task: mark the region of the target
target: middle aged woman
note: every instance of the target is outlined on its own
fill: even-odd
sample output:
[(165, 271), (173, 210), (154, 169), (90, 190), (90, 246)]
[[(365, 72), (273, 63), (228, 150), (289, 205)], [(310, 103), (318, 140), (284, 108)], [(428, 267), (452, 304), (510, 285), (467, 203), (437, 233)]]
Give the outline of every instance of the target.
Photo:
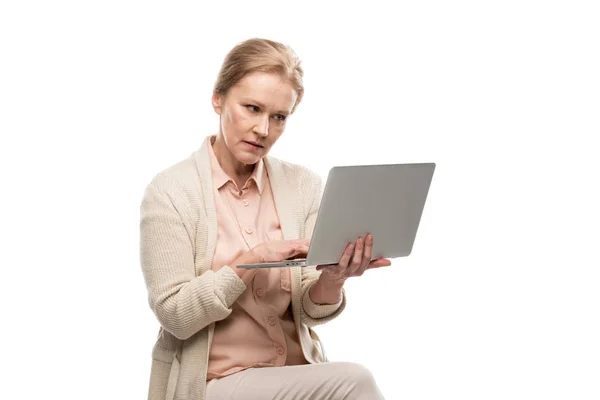
[(162, 326), (153, 354), (149, 399), (314, 399), (383, 399), (370, 371), (357, 363), (328, 362), (318, 337), (311, 328), (336, 318), (345, 307), (344, 283), (349, 277), (362, 275), (366, 269), (391, 265), (388, 259), (371, 260), (373, 239), (369, 234), (349, 244), (337, 265), (302, 268), (240, 269), (238, 264), (275, 261), (306, 255), (321, 199), (322, 182), (318, 175), (306, 168), (267, 155), (283, 132), (289, 117), (301, 101), (304, 91), (300, 61), (289, 47), (270, 40), (250, 39), (234, 47), (225, 58), (213, 92), (212, 105), (219, 118), (218, 132), (205, 138), (203, 145), (188, 158), (157, 174), (147, 187), (141, 209), (141, 259), (151, 307)]

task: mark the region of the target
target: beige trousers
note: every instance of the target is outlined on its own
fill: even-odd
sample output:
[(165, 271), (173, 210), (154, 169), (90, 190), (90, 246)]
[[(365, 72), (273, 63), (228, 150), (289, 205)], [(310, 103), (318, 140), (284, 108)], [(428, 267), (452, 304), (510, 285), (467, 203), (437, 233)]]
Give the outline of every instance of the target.
[(258, 368), (251, 368), (220, 379), (214, 379), (208, 382), (206, 400), (305, 400), (380, 400), (384, 399), (376, 384), (371, 372), (360, 364), (344, 362), (329, 362), (325, 363), (294, 366)]

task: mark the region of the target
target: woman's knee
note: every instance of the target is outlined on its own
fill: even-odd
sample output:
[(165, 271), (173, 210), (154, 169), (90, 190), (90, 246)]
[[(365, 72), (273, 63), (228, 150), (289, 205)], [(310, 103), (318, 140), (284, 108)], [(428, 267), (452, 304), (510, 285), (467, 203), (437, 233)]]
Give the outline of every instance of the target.
[(372, 387), (376, 387), (376, 383), (373, 375), (369, 369), (362, 365), (357, 363), (347, 362), (342, 362), (340, 366), (343, 375), (347, 381), (359, 387), (367, 388)]

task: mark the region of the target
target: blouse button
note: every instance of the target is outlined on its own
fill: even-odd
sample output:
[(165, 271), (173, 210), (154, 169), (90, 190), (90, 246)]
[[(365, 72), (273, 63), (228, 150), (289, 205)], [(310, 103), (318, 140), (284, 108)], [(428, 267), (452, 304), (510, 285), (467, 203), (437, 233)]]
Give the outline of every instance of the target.
[(262, 288), (258, 288), (256, 291), (256, 295), (259, 297), (265, 296), (264, 295), (264, 290)]
[(275, 318), (271, 316), (271, 317), (268, 318), (268, 321), (269, 325), (273, 326), (277, 323), (276, 322)]
[(245, 231), (247, 234), (252, 234), (253, 232), (252, 228), (246, 228)]
[(249, 206), (249, 204), (248, 200), (243, 200), (243, 204), (245, 207)]
[(283, 347), (282, 346), (278, 346), (276, 349), (277, 354), (279, 355), (283, 355), (285, 351)]

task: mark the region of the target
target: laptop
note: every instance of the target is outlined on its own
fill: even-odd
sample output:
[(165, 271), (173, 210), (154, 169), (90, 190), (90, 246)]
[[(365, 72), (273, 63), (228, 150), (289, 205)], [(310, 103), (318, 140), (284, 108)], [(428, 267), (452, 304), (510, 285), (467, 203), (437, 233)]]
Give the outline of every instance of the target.
[(373, 237), (372, 260), (382, 257), (387, 258), (405, 257), (411, 254), (435, 168), (435, 163), (342, 166), (333, 167), (328, 175), (309, 248), (306, 258), (256, 264), (239, 264), (237, 268), (256, 268), (299, 267), (337, 264), (349, 242), (354, 243), (359, 236), (363, 237), (370, 232)]

